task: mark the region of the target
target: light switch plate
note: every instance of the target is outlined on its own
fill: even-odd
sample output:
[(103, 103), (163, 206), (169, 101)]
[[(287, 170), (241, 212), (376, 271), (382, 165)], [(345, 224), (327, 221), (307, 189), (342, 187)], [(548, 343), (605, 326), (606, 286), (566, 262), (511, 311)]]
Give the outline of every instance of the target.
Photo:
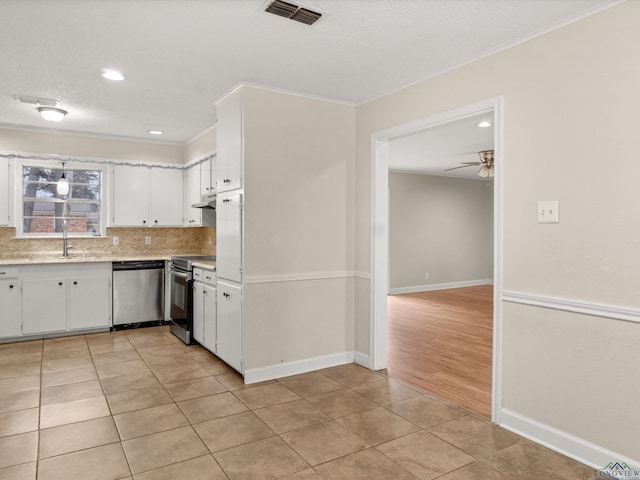
[(150, 245), (151, 243), (151, 236), (145, 236), (145, 243), (146, 245)]
[(559, 223), (558, 201), (538, 201), (537, 206), (538, 223)]

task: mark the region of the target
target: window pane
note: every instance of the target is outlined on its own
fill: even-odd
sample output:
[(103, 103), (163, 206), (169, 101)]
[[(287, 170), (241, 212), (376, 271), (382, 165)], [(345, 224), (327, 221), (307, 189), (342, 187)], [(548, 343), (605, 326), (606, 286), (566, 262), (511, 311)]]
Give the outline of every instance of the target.
[(101, 231), (101, 210), (100, 206), (101, 170), (64, 169), (64, 173), (70, 184), (69, 194), (62, 196), (57, 193), (57, 183), (63, 172), (62, 168), (49, 168), (30, 166), (23, 166), (23, 234), (30, 235), (62, 233), (64, 220), (67, 219), (67, 230), (69, 234), (91, 234), (98, 235)]

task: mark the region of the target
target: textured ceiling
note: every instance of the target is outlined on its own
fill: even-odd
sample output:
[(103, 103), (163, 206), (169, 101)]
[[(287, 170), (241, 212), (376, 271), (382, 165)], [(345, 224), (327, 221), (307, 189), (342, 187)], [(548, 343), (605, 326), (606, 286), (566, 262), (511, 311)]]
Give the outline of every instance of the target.
[[(257, 84), (316, 96), (356, 105), (397, 90), (451, 68), (612, 5), (620, 1), (590, 0), (307, 0), (297, 3), (322, 12), (324, 16), (312, 27), (263, 12), (269, 1), (259, 0), (0, 0), (0, 126), (30, 129), (55, 129), (59, 131), (182, 144), (215, 124), (215, 109), (213, 102), (240, 83)], [(56, 99), (70, 113), (59, 125), (42, 121), (33, 106), (19, 103), (16, 96)], [(119, 69), (127, 78), (122, 82), (111, 82), (99, 76), (103, 68)], [(166, 132), (160, 138), (148, 135), (150, 128)]]

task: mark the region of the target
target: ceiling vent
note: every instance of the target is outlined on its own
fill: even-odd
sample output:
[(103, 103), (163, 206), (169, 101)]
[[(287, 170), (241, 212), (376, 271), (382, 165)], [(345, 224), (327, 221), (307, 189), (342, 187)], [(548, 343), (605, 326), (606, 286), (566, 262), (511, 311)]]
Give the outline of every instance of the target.
[(265, 10), (267, 12), (302, 23), (309, 25), (314, 24), (322, 15), (322, 14), (290, 3), (279, 0), (275, 0), (269, 4)]

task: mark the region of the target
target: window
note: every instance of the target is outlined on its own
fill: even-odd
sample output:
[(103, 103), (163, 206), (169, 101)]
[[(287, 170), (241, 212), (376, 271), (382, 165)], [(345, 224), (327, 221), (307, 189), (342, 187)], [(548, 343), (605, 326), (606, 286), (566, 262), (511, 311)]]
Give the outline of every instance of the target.
[(68, 236), (85, 236), (100, 235), (104, 233), (102, 207), (102, 187), (104, 176), (102, 167), (76, 166), (64, 169), (64, 173), (69, 182), (69, 193), (61, 196), (57, 191), (57, 183), (63, 173), (62, 165), (51, 166), (35, 165), (24, 163), (22, 167), (22, 237), (50, 236), (62, 232), (66, 220)]

